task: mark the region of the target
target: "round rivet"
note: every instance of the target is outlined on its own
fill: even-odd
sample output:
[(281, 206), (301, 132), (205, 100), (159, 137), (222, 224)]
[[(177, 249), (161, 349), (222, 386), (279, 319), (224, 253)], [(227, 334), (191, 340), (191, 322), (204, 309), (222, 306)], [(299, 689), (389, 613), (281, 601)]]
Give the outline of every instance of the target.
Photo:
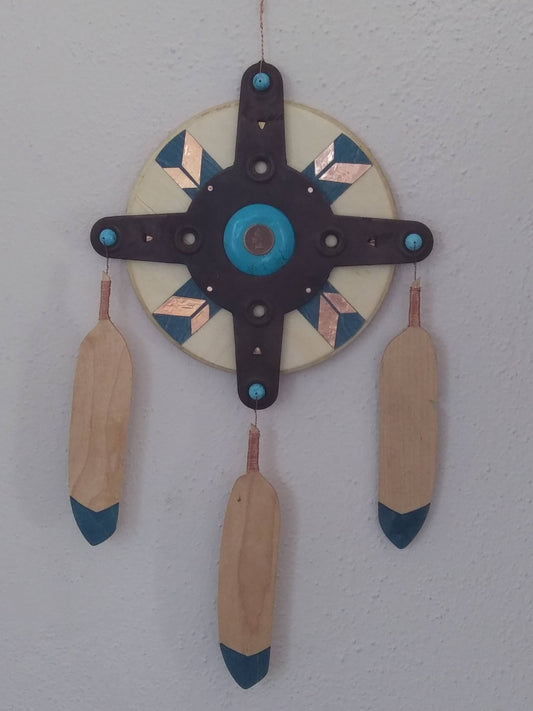
[(107, 247), (113, 246), (117, 241), (117, 234), (113, 229), (107, 228), (100, 232), (99, 239), (101, 244)]
[(270, 78), (265, 72), (261, 72), (256, 74), (253, 78), (253, 86), (255, 90), (259, 91), (263, 91), (267, 90), (270, 86)]
[(338, 236), (332, 233), (328, 233), (330, 234), (325, 235), (323, 241), (326, 247), (330, 248), (328, 249), (333, 249), (337, 247), (339, 243), (339, 239)]
[(195, 245), (197, 237), (196, 237), (195, 233), (191, 231), (192, 232), (185, 232), (182, 236), (181, 238), (184, 245), (188, 247), (191, 247)]
[(423, 242), (422, 238), (419, 234), (415, 233), (411, 233), (405, 237), (404, 243), (406, 248), (410, 251), (418, 251), (422, 246)]
[(262, 176), (266, 175), (271, 167), (267, 161), (263, 160), (257, 160), (252, 166), (253, 173), (258, 176)]
[(264, 304), (260, 303), (257, 303), (253, 305), (251, 310), (252, 312), (253, 317), (259, 319), (263, 318), (266, 314), (267, 312), (267, 308)]
[(314, 188), (311, 186), (310, 185), (307, 189), (307, 191), (310, 195), (311, 194), (314, 192)]
[(258, 383), (253, 383), (249, 388), (248, 393), (251, 399), (256, 400), (260, 400), (265, 397), (266, 392), (265, 388), (262, 384)]
[(345, 241), (342, 233), (335, 230), (326, 231), (321, 234), (317, 245), (319, 250), (326, 256), (334, 256), (340, 254), (345, 247)]

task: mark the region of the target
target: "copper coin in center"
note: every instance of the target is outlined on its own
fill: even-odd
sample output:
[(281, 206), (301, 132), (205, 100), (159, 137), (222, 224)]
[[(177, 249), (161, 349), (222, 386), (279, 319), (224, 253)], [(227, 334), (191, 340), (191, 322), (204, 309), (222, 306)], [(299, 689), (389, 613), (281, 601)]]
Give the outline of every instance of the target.
[(248, 252), (254, 255), (260, 256), (269, 253), (274, 246), (275, 240), (272, 230), (263, 224), (256, 224), (249, 227), (246, 231), (244, 237), (244, 244)]

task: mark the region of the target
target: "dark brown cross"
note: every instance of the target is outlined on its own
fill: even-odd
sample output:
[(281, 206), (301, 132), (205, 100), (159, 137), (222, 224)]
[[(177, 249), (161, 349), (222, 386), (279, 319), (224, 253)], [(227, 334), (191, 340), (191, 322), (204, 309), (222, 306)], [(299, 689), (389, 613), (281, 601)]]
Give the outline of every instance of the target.
[[(272, 404), (277, 398), (284, 315), (309, 301), (322, 289), (334, 267), (418, 262), (428, 256), (434, 246), (431, 231), (420, 222), (335, 215), (327, 198), (306, 175), (286, 165), (284, 107), (282, 78), (276, 67), (262, 62), (249, 68), (242, 77), (234, 164), (213, 176), (194, 196), (187, 212), (153, 215), (105, 217), (99, 220), (91, 230), (91, 244), (100, 255), (112, 258), (185, 264), (196, 284), (213, 302), (233, 313), (237, 379), (239, 398), (247, 407), (262, 409)], [(224, 243), (225, 230), (232, 217), (245, 207), (256, 205), (284, 213), (293, 231), (293, 247), (285, 262), (266, 273), (254, 274), (253, 260), (269, 258), (279, 239), (275, 229), (260, 221), (247, 227), (242, 234), (243, 259), (252, 258), (252, 268), (230, 257)], [(115, 244), (107, 247), (99, 241), (103, 230), (112, 230), (116, 236)], [(264, 395), (258, 399), (251, 389), (255, 384), (264, 387)], [(260, 72), (269, 79), (268, 86), (253, 81)]]

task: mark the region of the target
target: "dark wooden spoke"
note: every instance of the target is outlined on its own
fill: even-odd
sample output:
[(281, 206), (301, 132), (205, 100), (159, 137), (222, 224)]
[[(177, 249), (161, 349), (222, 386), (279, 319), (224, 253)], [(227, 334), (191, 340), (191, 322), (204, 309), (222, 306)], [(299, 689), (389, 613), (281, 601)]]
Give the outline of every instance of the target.
[[(234, 331), (235, 337), (237, 381), (239, 397), (244, 404), (252, 408), (263, 409), (271, 405), (277, 398), (279, 383), (279, 374), (284, 318), (283, 314), (269, 314), (267, 310), (264, 315), (254, 318), (252, 304), (247, 312), (234, 315)], [(249, 388), (255, 384), (263, 386), (265, 390), (265, 396), (256, 401), (250, 396)], [(262, 319), (266, 320), (265, 324), (260, 326)]]
[[(235, 159), (235, 166), (245, 170), (252, 179), (263, 181), (269, 180), (277, 170), (286, 166), (284, 113), (283, 84), (281, 73), (272, 65), (263, 63), (261, 68), (259, 63), (249, 68), (244, 74), (241, 85)], [(261, 90), (254, 88), (254, 77), (259, 73), (260, 68), (262, 73), (268, 76), (270, 83), (267, 89)]]
[[(188, 213), (175, 213), (175, 214), (105, 217), (96, 222), (91, 231), (91, 242), (94, 248), (100, 255), (121, 259), (189, 264), (192, 255), (201, 249), (203, 238), (200, 230), (189, 223)], [(110, 230), (116, 234), (116, 243), (107, 247), (100, 241), (101, 232)]]
[[(433, 237), (429, 228), (420, 222), (334, 215), (331, 223), (331, 227), (322, 234), (320, 242), (320, 251), (331, 260), (332, 266), (349, 266), (408, 263), (418, 262), (428, 256), (433, 247)], [(406, 238), (410, 235), (419, 235), (421, 242), (420, 248), (413, 251), (406, 246)]]

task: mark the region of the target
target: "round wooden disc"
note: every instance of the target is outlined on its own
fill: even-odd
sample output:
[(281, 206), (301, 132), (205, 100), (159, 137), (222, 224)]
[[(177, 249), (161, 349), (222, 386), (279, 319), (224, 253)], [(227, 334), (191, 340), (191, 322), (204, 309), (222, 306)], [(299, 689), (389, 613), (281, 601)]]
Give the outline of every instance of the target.
[[(285, 122), (286, 128), (287, 160), (290, 166), (305, 173), (328, 198), (335, 213), (348, 215), (387, 218), (396, 218), (395, 205), (385, 177), (367, 148), (345, 127), (330, 117), (303, 105), (286, 102)], [(194, 193), (217, 170), (231, 166), (234, 158), (238, 103), (234, 102), (207, 110), (183, 123), (157, 150), (145, 164), (131, 194), (127, 210), (129, 214), (185, 212)], [(280, 370), (289, 372), (305, 368), (329, 358), (357, 336), (373, 317), (387, 293), (394, 270), (393, 266), (335, 267), (322, 292), (300, 309), (286, 314)], [(232, 317), (229, 312), (216, 306), (192, 282), (188, 269), (182, 265), (129, 261), (128, 269), (137, 296), (156, 325), (186, 353), (210, 365), (227, 370), (235, 370), (235, 358)], [(183, 168), (169, 167), (162, 158), (172, 149), (175, 155), (177, 144), (183, 152)]]

